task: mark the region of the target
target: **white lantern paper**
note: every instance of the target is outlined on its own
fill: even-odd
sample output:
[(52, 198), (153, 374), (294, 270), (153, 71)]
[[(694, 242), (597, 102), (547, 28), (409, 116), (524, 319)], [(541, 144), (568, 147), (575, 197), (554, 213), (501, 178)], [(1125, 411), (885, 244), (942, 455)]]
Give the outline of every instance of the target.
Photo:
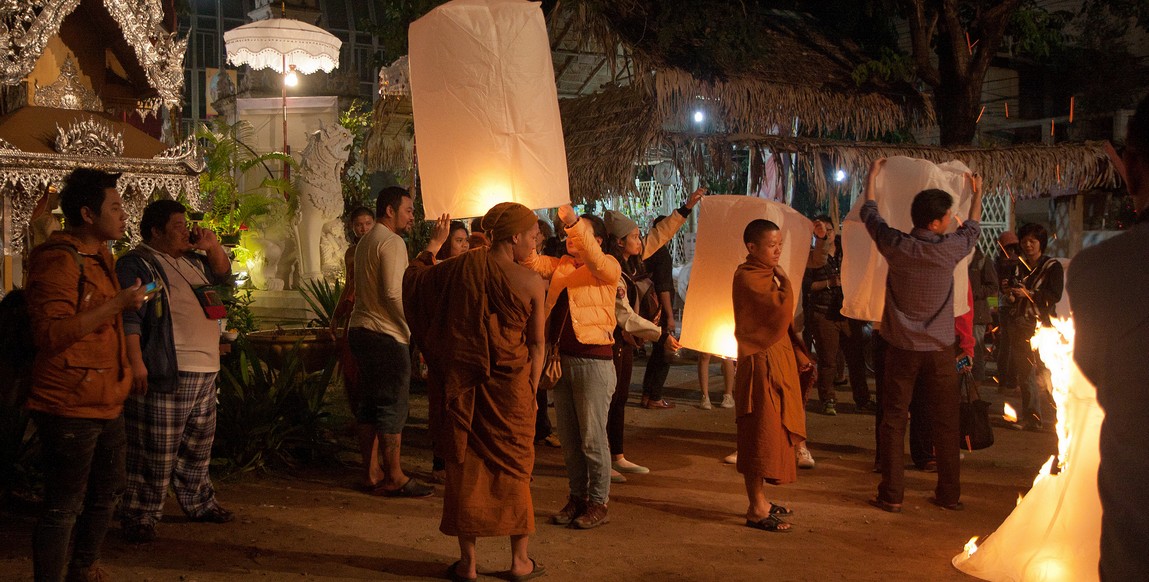
[[(875, 194), (879, 212), (891, 227), (909, 234), (913, 227), (910, 211), (913, 198), (920, 191), (931, 188), (941, 189), (953, 195), (955, 203), (953, 209), (955, 220), (946, 232), (953, 232), (968, 215), (972, 199), (972, 191), (964, 174), (970, 171), (962, 162), (953, 161), (940, 165), (924, 160), (905, 157), (893, 157), (888, 159), (877, 176)], [(841, 274), (844, 297), (842, 312), (846, 317), (867, 321), (881, 321), (884, 311), (888, 263), (880, 254), (859, 217), (860, 209), (865, 200), (860, 196), (842, 224), (843, 260)], [(967, 313), (971, 307), (968, 300), (968, 266), (973, 252), (954, 268), (954, 317)]]
[(738, 266), (746, 260), (747, 252), (742, 238), (745, 227), (754, 219), (763, 218), (778, 224), (782, 232), (783, 252), (779, 265), (790, 278), (796, 293), (800, 293), (801, 280), (805, 270), (813, 231), (812, 222), (793, 209), (783, 204), (754, 197), (730, 195), (704, 197), (699, 206), (698, 227), (694, 257), (690, 272), (690, 281), (685, 300), (680, 343), (687, 348), (730, 358), (737, 358), (737, 343), (735, 339), (732, 288), (734, 274)]
[(455, 0), (436, 8), (410, 25), (409, 36), (410, 77), (418, 163), (426, 216), (437, 216), (446, 213), (456, 217), (480, 216), (497, 203), (513, 200), (534, 209), (555, 207), (570, 202), (567, 167), (549, 40), (540, 4), (523, 0)]

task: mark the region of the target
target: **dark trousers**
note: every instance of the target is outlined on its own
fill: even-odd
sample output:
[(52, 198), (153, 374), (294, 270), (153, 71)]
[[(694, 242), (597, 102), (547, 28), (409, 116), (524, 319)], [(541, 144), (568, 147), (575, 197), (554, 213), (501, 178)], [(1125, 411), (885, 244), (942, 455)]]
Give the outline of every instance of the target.
[(928, 352), (904, 350), (892, 345), (886, 345), (881, 423), (878, 428), (879, 464), (882, 475), (878, 490), (878, 499), (890, 503), (901, 504), (904, 497), (904, 446), (910, 403), (914, 395), (915, 383), (922, 382), (921, 394), (930, 418), (929, 424), (938, 466), (938, 481), (934, 496), (944, 505), (954, 504), (960, 500), (959, 419), (959, 394), (952, 348)]
[(662, 390), (665, 384), (670, 368), (670, 363), (668, 355), (665, 350), (666, 334), (674, 330), (668, 330), (668, 317), (664, 311), (659, 323), (664, 331), (664, 335), (658, 341), (654, 343), (643, 375), (643, 397), (649, 400), (658, 401), (662, 399)]
[[(42, 443), (45, 486), (44, 510), (33, 535), (33, 555), (36, 582), (54, 582), (63, 580), (66, 568), (87, 568), (99, 559), (101, 547), (117, 504), (125, 488), (125, 460), (126, 440), (123, 416), (110, 420), (67, 418), (44, 414), (33, 414)], [(68, 557), (69, 543), (75, 541), (70, 561)]]
[[(915, 385), (909, 408), (910, 416), (908, 424), (910, 453), (913, 463), (919, 468), (924, 468), (927, 462), (936, 460), (933, 449), (928, 407), (925, 405), (926, 399), (922, 382), (918, 381)], [(887, 343), (882, 339), (880, 333), (873, 333), (872, 340), (875, 375), (876, 409), (875, 418), (875, 465), (880, 465), (880, 440), (879, 435), (883, 417), (884, 389), (885, 379), (884, 374)]]
[(550, 436), (553, 432), (553, 427), (548, 414), (548, 391), (544, 388), (538, 388), (536, 395), (536, 401), (537, 407), (535, 427), (535, 441), (540, 440)]
[(609, 406), (607, 421), (607, 434), (611, 455), (623, 455), (623, 434), (625, 422), (625, 409), (629, 395), (629, 389), (632, 376), (634, 353), (634, 344), (627, 341), (616, 341), (613, 348), (613, 359), (616, 375), (616, 387)]
[[(1149, 488), (1144, 487), (1149, 477), (1149, 461), (1143, 451), (1144, 419), (1140, 412), (1144, 406), (1133, 405), (1121, 410), (1108, 409), (1100, 431), (1100, 460), (1097, 484), (1102, 509), (1101, 524), (1099, 573), (1101, 582), (1117, 582), (1149, 580), (1149, 554), (1145, 550), (1145, 540), (1149, 539), (1149, 521), (1145, 517), (1145, 509), (1149, 504)], [(1121, 389), (1121, 396), (1134, 395), (1136, 388)]]
[(855, 404), (860, 405), (869, 401), (870, 393), (866, 379), (864, 322), (847, 318), (835, 319), (829, 318), (823, 313), (812, 312), (807, 320), (814, 342), (817, 355), (819, 381), (818, 386), (819, 398), (824, 402), (835, 399), (834, 381), (837, 376), (839, 361), (838, 354), (840, 349), (844, 354)]

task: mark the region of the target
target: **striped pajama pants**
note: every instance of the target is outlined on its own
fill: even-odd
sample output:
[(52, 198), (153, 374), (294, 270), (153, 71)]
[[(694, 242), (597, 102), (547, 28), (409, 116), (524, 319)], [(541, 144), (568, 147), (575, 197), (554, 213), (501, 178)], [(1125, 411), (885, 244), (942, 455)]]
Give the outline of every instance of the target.
[(216, 425), (216, 373), (179, 372), (178, 390), (171, 393), (148, 392), (145, 396), (130, 396), (124, 405), (127, 439), (127, 488), (122, 501), (120, 516), (124, 524), (154, 524), (161, 519), (167, 490), (170, 484), (183, 511), (190, 517), (199, 516), (215, 505), (215, 494), (209, 475), (209, 466)]

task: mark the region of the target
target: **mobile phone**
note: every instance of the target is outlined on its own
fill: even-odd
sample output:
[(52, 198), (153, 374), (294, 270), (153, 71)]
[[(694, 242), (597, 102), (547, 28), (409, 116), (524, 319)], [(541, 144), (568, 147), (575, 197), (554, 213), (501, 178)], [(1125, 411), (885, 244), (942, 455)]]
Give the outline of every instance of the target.
[(189, 243), (196, 244), (200, 238), (198, 234), (195, 230), (189, 230)]
[(153, 280), (155, 281), (150, 282), (144, 286), (145, 296), (153, 294), (162, 289), (163, 285), (157, 280)]
[(965, 355), (956, 362), (956, 368), (958, 372), (961, 372), (968, 368), (972, 366), (972, 362), (969, 355)]

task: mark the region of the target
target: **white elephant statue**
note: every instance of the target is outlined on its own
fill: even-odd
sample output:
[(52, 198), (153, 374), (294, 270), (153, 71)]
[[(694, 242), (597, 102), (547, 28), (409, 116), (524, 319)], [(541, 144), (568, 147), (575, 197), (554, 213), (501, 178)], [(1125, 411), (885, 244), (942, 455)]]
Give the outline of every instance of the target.
[[(343, 200), (340, 176), (353, 140), (351, 133), (345, 128), (337, 124), (326, 125), (321, 123), (319, 130), (309, 136), (307, 144), (301, 155), (301, 166), (299, 174), (298, 188), (300, 193), (298, 235), (298, 272), (301, 280), (317, 279), (341, 267), (342, 254), (348, 244), (344, 235), (336, 244), (339, 249), (324, 251), (323, 246), (331, 247), (331, 240), (324, 244), (324, 227), (333, 221), (338, 221), (343, 213)], [(336, 257), (334, 265), (328, 264)]]

